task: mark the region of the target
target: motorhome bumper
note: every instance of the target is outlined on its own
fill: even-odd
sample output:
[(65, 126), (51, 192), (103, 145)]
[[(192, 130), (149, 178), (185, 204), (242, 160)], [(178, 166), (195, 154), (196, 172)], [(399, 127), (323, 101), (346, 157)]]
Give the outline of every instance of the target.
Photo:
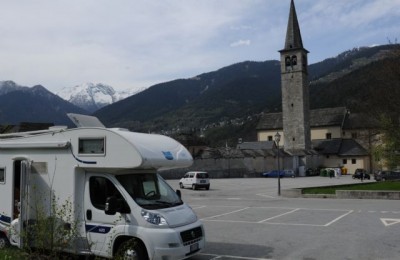
[(141, 239), (142, 238), (149, 249), (153, 248), (149, 253), (149, 257), (154, 260), (177, 259), (184, 259), (198, 252), (204, 248), (205, 244), (205, 239), (204, 230), (201, 221), (196, 221), (196, 222), (185, 226), (173, 228), (155, 228), (140, 228)]
[(203, 249), (205, 245), (205, 241), (204, 237), (197, 241), (197, 242), (190, 245), (184, 246), (182, 246), (182, 244), (178, 247), (164, 248), (156, 247), (155, 250), (154, 254), (153, 259), (167, 260), (178, 259), (183, 259), (187, 258)]

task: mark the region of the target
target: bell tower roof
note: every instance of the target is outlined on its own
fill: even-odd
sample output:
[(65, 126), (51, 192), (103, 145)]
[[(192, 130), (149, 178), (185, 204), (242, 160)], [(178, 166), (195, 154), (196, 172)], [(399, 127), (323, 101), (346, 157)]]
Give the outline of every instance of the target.
[(299, 25), (295, 8), (294, 1), (295, 0), (291, 0), (290, 10), (287, 29), (284, 49), (280, 51), (286, 51), (296, 49), (304, 49)]

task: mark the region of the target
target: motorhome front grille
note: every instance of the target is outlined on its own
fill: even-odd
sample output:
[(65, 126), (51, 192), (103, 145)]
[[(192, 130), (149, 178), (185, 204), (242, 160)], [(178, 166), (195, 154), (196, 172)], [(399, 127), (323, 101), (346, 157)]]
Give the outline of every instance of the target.
[(189, 245), (194, 243), (200, 241), (203, 235), (203, 232), (201, 227), (198, 227), (193, 229), (181, 232), (181, 236), (184, 246)]

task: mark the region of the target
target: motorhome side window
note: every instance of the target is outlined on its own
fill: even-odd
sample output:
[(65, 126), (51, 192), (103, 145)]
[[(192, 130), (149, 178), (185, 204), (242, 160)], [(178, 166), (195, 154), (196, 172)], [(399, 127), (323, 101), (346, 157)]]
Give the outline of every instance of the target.
[(105, 154), (105, 138), (79, 138), (79, 154), (98, 154), (102, 155)]
[(103, 210), (105, 209), (106, 198), (115, 196), (119, 202), (124, 203), (124, 200), (121, 194), (112, 182), (106, 178), (98, 176), (95, 177), (91, 177), (89, 183), (90, 199), (93, 206), (98, 209)]
[(4, 184), (5, 182), (5, 169), (4, 168), (0, 168), (0, 184)]

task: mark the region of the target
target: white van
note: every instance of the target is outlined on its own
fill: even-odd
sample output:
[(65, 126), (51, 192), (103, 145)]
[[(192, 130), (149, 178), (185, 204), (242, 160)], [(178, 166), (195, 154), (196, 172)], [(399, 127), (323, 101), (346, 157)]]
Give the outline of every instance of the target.
[(180, 188), (182, 188), (182, 189), (186, 187), (188, 188), (192, 188), (194, 190), (200, 188), (204, 188), (209, 191), (210, 185), (209, 176), (207, 172), (199, 171), (190, 171), (185, 174), (183, 178), (180, 179), (179, 184)]
[[(50, 234), (46, 239), (63, 237), (61, 250), (79, 255), (91, 255), (114, 259), (118, 255), (131, 259), (184, 259), (200, 251), (205, 245), (204, 227), (191, 208), (180, 199), (180, 192), (176, 192), (157, 174), (157, 170), (178, 168), (191, 166), (193, 160), (190, 154), (181, 144), (166, 136), (131, 132), (125, 129), (113, 128), (106, 128), (95, 118), (81, 115), (69, 114), (70, 118), (77, 123), (78, 128), (68, 129), (64, 127), (53, 128), (48, 130), (0, 135), (0, 245), (10, 244), (21, 248), (37, 244), (38, 236), (31, 233), (35, 224), (42, 219), (56, 219), (63, 232)], [(56, 215), (54, 209), (65, 210), (65, 215)], [(63, 236), (64, 232), (68, 233), (69, 237)]]

